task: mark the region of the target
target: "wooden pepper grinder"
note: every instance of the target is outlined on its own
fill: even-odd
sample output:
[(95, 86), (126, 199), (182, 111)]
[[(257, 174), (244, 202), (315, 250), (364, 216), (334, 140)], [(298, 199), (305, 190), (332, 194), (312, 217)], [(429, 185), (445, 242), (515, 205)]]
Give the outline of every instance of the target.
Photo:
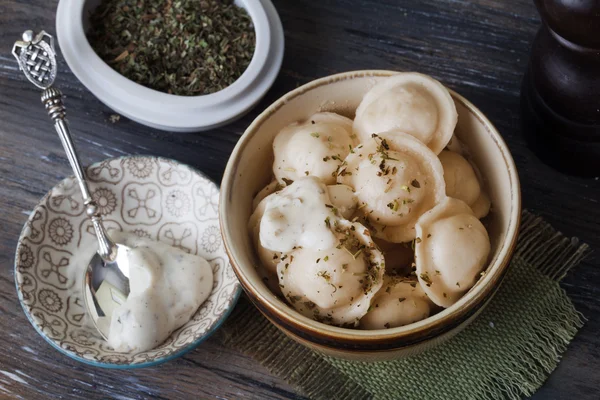
[(600, 0), (534, 0), (544, 24), (538, 32), (533, 43), (529, 64), (523, 80), (521, 95), (521, 115), (525, 137), (530, 147), (544, 162), (561, 171), (580, 176), (600, 176)]

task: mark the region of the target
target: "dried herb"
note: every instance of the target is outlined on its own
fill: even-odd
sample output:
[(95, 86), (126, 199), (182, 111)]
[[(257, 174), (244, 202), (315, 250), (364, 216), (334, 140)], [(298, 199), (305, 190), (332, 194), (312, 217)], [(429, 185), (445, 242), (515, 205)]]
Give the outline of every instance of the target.
[(255, 48), (255, 33), (251, 18), (244, 9), (233, 4), (233, 0), (105, 0), (91, 13), (88, 39), (95, 52), (115, 70), (131, 80), (155, 90), (178, 95), (194, 96), (212, 93), (224, 89), (238, 79), (250, 64)]

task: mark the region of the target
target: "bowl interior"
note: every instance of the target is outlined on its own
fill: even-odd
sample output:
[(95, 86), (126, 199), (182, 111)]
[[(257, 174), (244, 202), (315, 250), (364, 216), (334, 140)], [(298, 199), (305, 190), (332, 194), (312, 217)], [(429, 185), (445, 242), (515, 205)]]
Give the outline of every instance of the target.
[(425, 320), (407, 326), (381, 331), (361, 331), (328, 326), (302, 316), (269, 291), (260, 278), (255, 267), (259, 262), (251, 243), (246, 225), (250, 215), (253, 196), (272, 179), (272, 143), (275, 136), (284, 126), (296, 121), (306, 119), (316, 112), (325, 111), (336, 112), (351, 118), (365, 93), (377, 82), (394, 73), (390, 71), (357, 71), (321, 79), (310, 83), (290, 93), (275, 103), (254, 121), (236, 147), (228, 165), (222, 187), (223, 197), (221, 207), (225, 239), (233, 262), (242, 278), (243, 284), (259, 299), (289, 318), (317, 331), (348, 335), (352, 337), (367, 337), (413, 331), (442, 319), (472, 300), (481, 289), (499, 281), (515, 240), (520, 210), (520, 195), (518, 181), (513, 161), (505, 144), (490, 122), (471, 104), (459, 95), (451, 91), (459, 116), (455, 134), (468, 146), (472, 159), (482, 174), (485, 188), (489, 194), (492, 202), (492, 211), (485, 221), (488, 228), (492, 246), (489, 265), (486, 275), (455, 305)]
[(51, 345), (73, 358), (92, 365), (115, 368), (148, 366), (169, 360), (195, 347), (213, 332), (227, 316), (235, 304), (241, 290), (230, 265), (222, 244), (218, 216), (219, 188), (199, 172), (171, 160), (154, 157), (125, 157), (105, 161), (92, 165), (87, 170), (90, 190), (101, 211), (106, 228), (131, 232), (139, 236), (161, 241), (207, 259), (212, 267), (215, 279), (212, 292), (190, 321), (174, 332), (158, 347), (149, 351), (133, 353), (123, 353), (112, 350), (96, 331), (86, 313), (82, 295), (83, 273), (97, 247), (94, 231), (90, 221), (86, 217), (83, 201), (74, 177), (67, 178), (54, 187), (33, 210), (21, 234), (15, 259), (15, 276), (17, 289), (25, 314), (36, 329)]

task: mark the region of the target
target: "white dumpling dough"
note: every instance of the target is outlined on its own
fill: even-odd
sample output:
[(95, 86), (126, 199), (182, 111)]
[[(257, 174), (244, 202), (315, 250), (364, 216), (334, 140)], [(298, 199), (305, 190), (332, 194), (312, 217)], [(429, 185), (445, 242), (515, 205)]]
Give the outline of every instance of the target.
[(370, 238), (368, 230), (360, 224), (342, 220), (337, 220), (334, 227), (340, 243), (327, 249), (319, 250), (304, 248), (295, 250), (279, 263), (277, 268), (281, 290), (289, 303), (301, 314), (327, 324), (356, 326), (361, 318), (367, 313), (373, 297), (382, 286), (384, 273), (383, 256)]
[(449, 142), (457, 122), (457, 111), (453, 100), (447, 89), (439, 82), (432, 78), (418, 73), (401, 73), (383, 80), (366, 93), (356, 112), (353, 129), (362, 142), (367, 142), (373, 133), (378, 133), (392, 130), (404, 132), (418, 139), (429, 147), (437, 155)]
[(463, 294), (473, 286), (487, 262), (490, 251), (490, 241), (486, 229), (473, 213), (471, 209), (467, 204), (460, 200), (448, 197), (442, 202), (419, 219), (416, 225), (417, 237), (415, 241), (416, 273), (423, 290), (434, 303), (442, 307), (449, 307), (461, 298)]
[(336, 180), (334, 172), (349, 152), (358, 142), (352, 131), (352, 120), (334, 113), (316, 113), (305, 122), (299, 123), (294, 123), (281, 130), (275, 138), (273, 143), (274, 159), (273, 170), (275, 177), (280, 183), (285, 183), (287, 179), (293, 181), (308, 175), (319, 177), (325, 184), (334, 184)]
[(327, 221), (335, 217), (334, 210), (329, 197), (327, 187), (317, 178), (308, 176), (298, 179), (292, 184), (266, 198), (264, 213), (260, 221), (260, 242), (262, 246), (269, 250), (287, 253), (298, 247), (304, 247), (316, 250), (322, 250), (335, 246), (337, 240)]
[(268, 196), (259, 202), (249, 220), (248, 226), (253, 242), (262, 265), (267, 272), (272, 275), (276, 274), (276, 267), (283, 255), (281, 252), (269, 250), (263, 246), (260, 241), (260, 223), (263, 216), (268, 199)]
[(356, 148), (346, 159), (338, 172), (338, 182), (352, 187), (358, 199), (358, 207), (373, 235), (389, 242), (400, 243), (410, 241), (416, 237), (414, 226), (418, 218), (441, 201), (445, 196), (445, 189), (442, 166), (436, 155), (420, 141), (409, 135), (401, 132), (385, 132)]
[(276, 191), (280, 190), (285, 186), (274, 180), (271, 182), (257, 193), (253, 200), (252, 209), (255, 210), (260, 202), (265, 198)]
[[(316, 248), (328, 247), (335, 239), (325, 224), (325, 219), (330, 218), (330, 226), (337, 217), (349, 218), (354, 212), (358, 201), (351, 188), (345, 185), (332, 185), (326, 186), (326, 192), (323, 191), (324, 187), (319, 180), (313, 177), (303, 177), (286, 188), (274, 181), (261, 190), (254, 200), (260, 199), (249, 221), (248, 228), (250, 232), (261, 263), (268, 272), (276, 274), (276, 266), (280, 261), (281, 257), (301, 244), (295, 242), (292, 245), (281, 243), (283, 250), (274, 250), (270, 243), (278, 241), (276, 237), (269, 237), (265, 240), (266, 246), (260, 241), (261, 222), (269, 203), (270, 210), (269, 219), (278, 213), (282, 214), (286, 221), (291, 220), (291, 224), (274, 235), (277, 236), (288, 230), (298, 229), (298, 225), (303, 224), (297, 219), (301, 216), (303, 220), (310, 219), (317, 224), (316, 234), (321, 233), (327, 239), (321, 244), (317, 243)], [(299, 229), (307, 228), (308, 232), (303, 232), (304, 236), (313, 234), (309, 223), (308, 228), (302, 225)], [(303, 204), (297, 210), (293, 209), (295, 203)], [(306, 246), (308, 240), (298, 239)], [(316, 215), (310, 208), (316, 205)], [(266, 221), (266, 225), (272, 225), (274, 221)], [(281, 209), (272, 210), (277, 207)], [(294, 239), (288, 237), (289, 241)], [(307, 204), (303, 202), (307, 199)]]
[(354, 213), (356, 209), (358, 200), (356, 196), (351, 187), (346, 185), (338, 184), (336, 185), (328, 185), (327, 187), (331, 203), (340, 213), (343, 218), (350, 219)]
[(476, 171), (471, 163), (461, 155), (455, 152), (444, 150), (438, 156), (444, 170), (444, 175), (447, 196), (459, 199), (468, 204), (473, 210), (477, 218), (483, 218), (489, 213), (490, 203), (489, 197), (483, 191)]
[(491, 206), (491, 202), (490, 199), (486, 193), (482, 191), (480, 195), (476, 201), (472, 204), (470, 206), (473, 212), (478, 219), (483, 218), (489, 214)]
[(391, 277), (385, 277), (383, 286), (373, 299), (370, 311), (360, 320), (360, 328), (369, 330), (378, 329), (387, 329), (407, 325), (424, 319), (430, 316), (432, 304), (417, 281), (412, 281), (401, 278)]
[(473, 204), (479, 197), (481, 192), (481, 188), (473, 167), (464, 157), (457, 153), (445, 150), (443, 150), (438, 156), (443, 168), (447, 196), (453, 197), (463, 201), (469, 205)]

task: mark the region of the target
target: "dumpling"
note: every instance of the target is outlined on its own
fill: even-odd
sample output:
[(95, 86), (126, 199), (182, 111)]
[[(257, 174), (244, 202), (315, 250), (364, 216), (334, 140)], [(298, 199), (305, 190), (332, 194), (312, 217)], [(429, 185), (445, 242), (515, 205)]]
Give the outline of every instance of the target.
[(314, 250), (322, 250), (334, 247), (338, 242), (336, 237), (330, 228), (336, 216), (335, 210), (329, 198), (327, 187), (317, 178), (309, 176), (298, 179), (280, 191), (268, 196), (265, 200), (264, 212), (260, 222), (259, 234), (260, 242), (263, 247), (272, 251), (287, 253), (298, 247), (303, 247)]
[(424, 319), (430, 316), (432, 303), (416, 280), (408, 280), (404, 278), (390, 277), (385, 277), (383, 286), (373, 299), (370, 310), (367, 313), (360, 321), (360, 328), (370, 330), (392, 328), (407, 325)]
[(460, 200), (448, 197), (434, 208), (423, 215), (416, 224), (417, 237), (415, 241), (416, 273), (423, 290), (434, 303), (442, 307), (449, 307), (461, 298), (463, 294), (473, 286), (487, 262), (491, 247), (488, 233), (467, 204)]
[(265, 198), (271, 194), (277, 191), (283, 189), (281, 188), (285, 187), (275, 180), (271, 182), (257, 193), (253, 200), (252, 209), (255, 210), (260, 202)]
[[(334, 243), (335, 239), (329, 228), (338, 217), (349, 218), (356, 208), (357, 200), (351, 188), (345, 185), (333, 185), (325, 186), (315, 177), (303, 177), (285, 188), (274, 180), (257, 194), (253, 202), (265, 195), (256, 206), (248, 225), (253, 241), (262, 264), (271, 273), (276, 273), (276, 266), (280, 261), (281, 257), (296, 247), (305, 245), (316, 248), (322, 248), (327, 247)], [(265, 224), (266, 228), (263, 241), (261, 241), (261, 226), (263, 218), (268, 208)], [(300, 218), (304, 221), (308, 219), (312, 220), (313, 224), (305, 224)], [(293, 238), (294, 232), (300, 232), (297, 238)], [(281, 237), (285, 237), (284, 242), (278, 242)], [(320, 243), (318, 234), (322, 236)], [(292, 244), (285, 244), (292, 240)], [(287, 225), (279, 228), (279, 225)], [(317, 239), (316, 243), (310, 244)]]
[(472, 204), (470, 206), (473, 212), (478, 219), (483, 218), (489, 214), (491, 206), (491, 202), (490, 199), (486, 193), (482, 191), (480, 195), (476, 201)]
[(445, 150), (443, 150), (438, 156), (443, 168), (447, 196), (453, 197), (463, 201), (471, 206), (479, 197), (481, 192), (480, 185), (474, 170), (470, 163), (464, 157), (457, 153)]
[(338, 242), (334, 246), (321, 250), (303, 248), (295, 250), (277, 265), (280, 287), (287, 301), (300, 313), (321, 322), (342, 326), (356, 326), (359, 320), (367, 313), (373, 297), (383, 285), (384, 267), (384, 257), (372, 241), (368, 231), (363, 225), (345, 220), (337, 220), (332, 229), (337, 233)]
[(248, 226), (253, 242), (262, 265), (267, 272), (272, 275), (276, 274), (276, 267), (284, 253), (273, 251), (263, 247), (260, 241), (260, 223), (265, 211), (266, 205), (270, 197), (268, 196), (259, 202), (249, 220)]
[[(482, 191), (478, 177), (474, 168), (462, 155), (450, 151), (444, 150), (438, 156), (443, 168), (447, 196), (462, 200), (474, 209), (477, 208), (476, 216), (480, 218), (484, 217), (489, 211), (489, 199), (486, 194)], [(477, 207), (474, 208), (475, 203), (477, 203)]]
[(350, 186), (339, 184), (337, 185), (331, 185), (327, 186), (328, 192), (330, 199), (332, 205), (340, 212), (341, 216), (347, 219), (350, 219), (356, 210), (358, 199)]
[(317, 113), (303, 123), (294, 123), (281, 130), (275, 138), (273, 144), (274, 158), (273, 171), (276, 178), (280, 183), (293, 181), (308, 175), (319, 177), (325, 184), (334, 184), (336, 180), (334, 173), (348, 153), (358, 142), (352, 131), (352, 120), (334, 113)]
[(399, 243), (411, 241), (417, 236), (414, 227), (418, 218), (441, 201), (445, 196), (445, 189), (442, 166), (436, 155), (420, 141), (409, 135), (401, 132), (386, 132), (377, 135), (368, 142), (356, 147), (348, 156), (338, 171), (338, 182), (352, 187), (358, 199), (358, 208), (363, 216), (363, 221), (372, 231), (373, 235), (389, 242)]
[(373, 133), (379, 133), (393, 130), (404, 132), (418, 139), (432, 150), (435, 154), (439, 154), (450, 141), (457, 122), (457, 111), (453, 100), (447, 89), (439, 82), (430, 77), (417, 73), (400, 73), (382, 81), (367, 92), (356, 111), (353, 129), (362, 142), (368, 142)]

